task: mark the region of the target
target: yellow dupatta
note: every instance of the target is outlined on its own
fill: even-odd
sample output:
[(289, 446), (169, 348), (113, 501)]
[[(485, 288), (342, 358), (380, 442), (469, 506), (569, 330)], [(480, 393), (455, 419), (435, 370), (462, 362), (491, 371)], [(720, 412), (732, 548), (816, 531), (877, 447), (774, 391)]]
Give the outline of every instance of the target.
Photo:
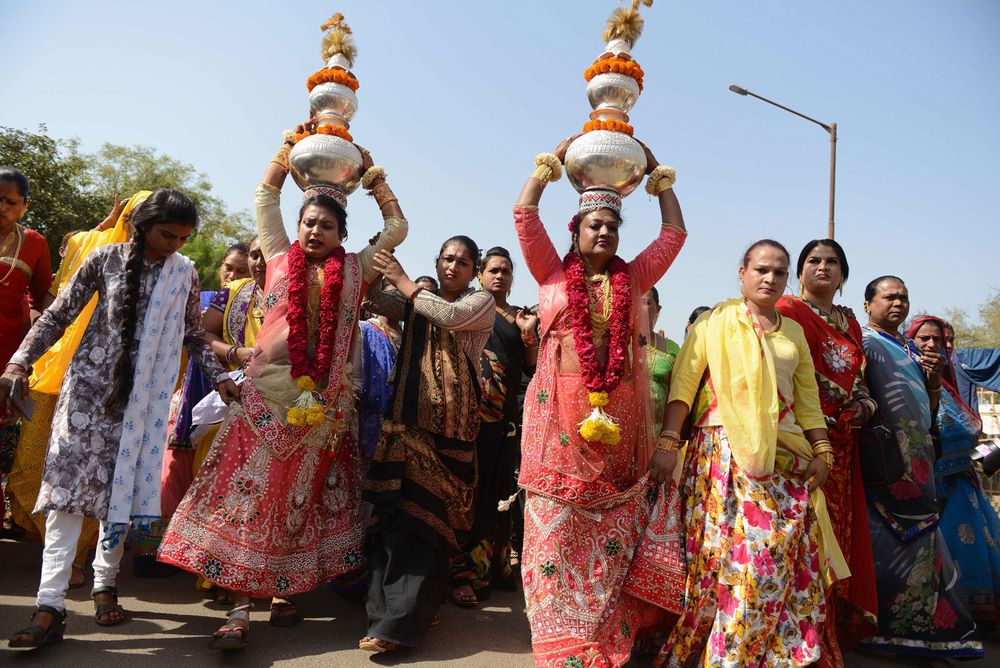
[[(706, 336), (706, 355), (721, 419), (728, 436), (733, 459), (742, 470), (752, 477), (765, 477), (774, 474), (776, 459), (779, 471), (792, 475), (802, 473), (813, 457), (811, 446), (803, 434), (778, 430), (780, 407), (774, 361), (770, 347), (759, 337), (742, 299), (732, 299), (718, 305), (709, 319)], [(818, 541), (821, 570), (826, 586), (850, 576), (850, 571), (835, 536), (822, 490), (818, 489), (810, 493), (810, 502), (816, 515), (819, 532)]]
[[(95, 294), (78, 316), (65, 330), (61, 338), (34, 364), (30, 382), (31, 389), (55, 396), (59, 393), (61, 384), (96, 307), (97, 296)], [(126, 222), (130, 213), (150, 195), (151, 191), (138, 191), (127, 203), (113, 228), (101, 231), (91, 230), (75, 234), (67, 243), (66, 255), (60, 265), (53, 282), (54, 294), (58, 295), (66, 286), (87, 257), (97, 248), (111, 244), (127, 242), (131, 236), (131, 231)]]

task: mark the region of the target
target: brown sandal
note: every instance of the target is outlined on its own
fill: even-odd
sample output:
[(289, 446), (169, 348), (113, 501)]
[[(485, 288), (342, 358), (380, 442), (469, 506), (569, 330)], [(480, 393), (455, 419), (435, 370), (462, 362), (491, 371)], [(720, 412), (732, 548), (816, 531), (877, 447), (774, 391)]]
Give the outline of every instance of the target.
[(359, 649), (366, 651), (377, 653), (382, 653), (395, 650), (400, 646), (396, 643), (381, 640), (377, 638), (366, 636), (359, 641)]
[(294, 626), (301, 622), (302, 618), (295, 603), (290, 601), (283, 601), (279, 602), (272, 602), (270, 606), (270, 617), (269, 622), (272, 626), (284, 628)]

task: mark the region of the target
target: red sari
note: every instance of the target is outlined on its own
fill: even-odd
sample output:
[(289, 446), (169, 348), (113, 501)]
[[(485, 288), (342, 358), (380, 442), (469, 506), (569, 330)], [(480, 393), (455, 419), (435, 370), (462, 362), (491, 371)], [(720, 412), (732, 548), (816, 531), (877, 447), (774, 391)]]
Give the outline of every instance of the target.
[(854, 413), (848, 408), (859, 395), (867, 395), (862, 382), (865, 359), (860, 324), (838, 306), (833, 318), (803, 299), (785, 296), (777, 304), (778, 311), (801, 325), (812, 354), (820, 395), (821, 407), (827, 422), (829, 437), (834, 449), (835, 466), (823, 488), (835, 534), (851, 570), (851, 578), (837, 582), (828, 594), (827, 618), (821, 629), (821, 657), (816, 665), (826, 668), (843, 668), (842, 647), (848, 650), (859, 640), (874, 633), (878, 608), (872, 552), (859, 456), (859, 432), (848, 424)]
[(17, 349), (30, 326), (29, 308), (39, 310), (52, 283), (52, 276), (49, 249), (45, 238), (36, 232), (18, 225), (15, 233), (22, 236), (17, 256), (13, 256), (18, 244), (15, 238), (9, 253), (3, 253), (0, 257), (0, 362), (4, 368)]

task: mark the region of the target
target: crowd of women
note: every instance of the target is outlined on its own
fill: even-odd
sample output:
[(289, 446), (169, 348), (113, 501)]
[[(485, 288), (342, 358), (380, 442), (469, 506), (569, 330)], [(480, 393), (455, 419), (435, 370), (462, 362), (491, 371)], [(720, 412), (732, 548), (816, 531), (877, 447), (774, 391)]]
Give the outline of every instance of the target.
[[(248, 645), (252, 599), (270, 599), (270, 623), (285, 627), (301, 620), (294, 597), (326, 583), (342, 595), (364, 594), (369, 627), (358, 648), (376, 653), (419, 644), (444, 602), (475, 608), (496, 588), (523, 588), (536, 665), (546, 668), (618, 667), (642, 652), (657, 666), (844, 666), (844, 653), (859, 647), (938, 659), (982, 656), (981, 636), (1000, 620), (1000, 521), (981, 490), (972, 457), (982, 425), (957, 388), (950, 325), (933, 316), (910, 317), (909, 292), (898, 276), (878, 276), (865, 287), (865, 326), (835, 300), (850, 276), (846, 251), (832, 239), (812, 241), (793, 259), (781, 243), (767, 238), (751, 244), (737, 267), (742, 294), (693, 312), (681, 346), (656, 332), (661, 298), (654, 287), (681, 250), (688, 234), (673, 187), (675, 175), (646, 148), (648, 190), (658, 201), (661, 226), (648, 247), (629, 263), (618, 256), (622, 199), (610, 191), (585, 191), (568, 226), (570, 251), (561, 256), (537, 208), (546, 185), (558, 179), (569, 140), (539, 155), (512, 214), (526, 269), (539, 286), (535, 309), (509, 304), (515, 261), (501, 246), (486, 251), (464, 234), (443, 241), (433, 275), (412, 279), (392, 254), (409, 232), (400, 203), (365, 149), (363, 184), (385, 220), (382, 230), (357, 252), (347, 252), (347, 197), (332, 187), (306, 189), (293, 240), (287, 237), (279, 208), (291, 145), (280, 146), (255, 193), (257, 238), (229, 247), (220, 270), (221, 290), (201, 292), (196, 268), (178, 251), (196, 230), (198, 213), (184, 193), (168, 189), (135, 193), (94, 229), (69, 237), (54, 278), (45, 239), (18, 223), (29, 203), (29, 180), (14, 168), (0, 168), (0, 283), (2, 460), (9, 531), (43, 542), (41, 578), (30, 624), (9, 637), (10, 647), (34, 648), (60, 641), (66, 628), (65, 592), (85, 582), (85, 556), (93, 549), (94, 621), (106, 627), (126, 621), (116, 579), (127, 544), (138, 576), (184, 569), (198, 576), (197, 586), (232, 606), (209, 646), (226, 651)], [(793, 269), (801, 291), (785, 294)]]

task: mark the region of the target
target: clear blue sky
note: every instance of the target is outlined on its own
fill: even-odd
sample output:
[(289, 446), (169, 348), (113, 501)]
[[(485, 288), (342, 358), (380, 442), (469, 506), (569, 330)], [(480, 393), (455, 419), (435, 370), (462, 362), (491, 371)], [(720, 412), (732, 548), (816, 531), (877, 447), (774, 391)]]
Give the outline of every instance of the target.
[[(55, 137), (79, 137), (85, 151), (107, 142), (150, 145), (203, 171), (232, 209), (249, 208), (257, 180), (280, 141), (280, 132), (307, 117), (306, 77), (321, 66), (319, 23), (340, 9), (356, 32), (360, 108), (350, 131), (386, 169), (412, 227), (399, 256), (410, 274), (429, 273), (438, 244), (452, 234), (467, 233), (484, 247), (506, 245), (519, 258), (509, 209), (532, 166), (532, 157), (580, 129), (589, 112), (582, 71), (601, 50), (600, 29), (616, 3), (610, 0), (482, 3), (469, 1), (215, 2), (177, 0), (167, 3), (103, 2), (8, 2), (0, 29), (3, 94), (0, 124), (31, 129), (44, 122)], [(795, 256), (806, 240), (826, 235), (829, 140), (821, 128), (726, 88), (734, 82), (839, 127), (837, 209), (838, 239), (846, 246), (852, 269), (844, 301), (860, 313), (864, 284), (877, 274), (898, 273), (909, 283), (914, 311), (976, 306), (997, 287), (1000, 151), (1000, 4), (992, 0), (846, 0), (839, 2), (657, 2), (645, 14), (646, 28), (633, 53), (646, 72), (645, 90), (631, 116), (637, 135), (679, 173), (676, 189), (691, 233), (687, 246), (660, 286), (664, 308), (660, 324), (676, 338), (690, 309), (737, 293), (736, 270), (743, 248), (764, 235), (784, 242)], [(625, 201), (622, 255), (629, 259), (656, 234), (659, 218), (655, 203), (639, 191)], [(574, 209), (575, 193), (560, 180), (544, 196), (541, 213), (560, 250), (568, 244), (565, 224)], [(351, 197), (349, 249), (358, 247), (379, 225), (375, 205), (358, 193)], [(519, 260), (515, 273), (514, 302), (534, 303), (534, 286)], [(290, 179), (284, 190), (286, 221), (292, 219), (299, 192)]]

